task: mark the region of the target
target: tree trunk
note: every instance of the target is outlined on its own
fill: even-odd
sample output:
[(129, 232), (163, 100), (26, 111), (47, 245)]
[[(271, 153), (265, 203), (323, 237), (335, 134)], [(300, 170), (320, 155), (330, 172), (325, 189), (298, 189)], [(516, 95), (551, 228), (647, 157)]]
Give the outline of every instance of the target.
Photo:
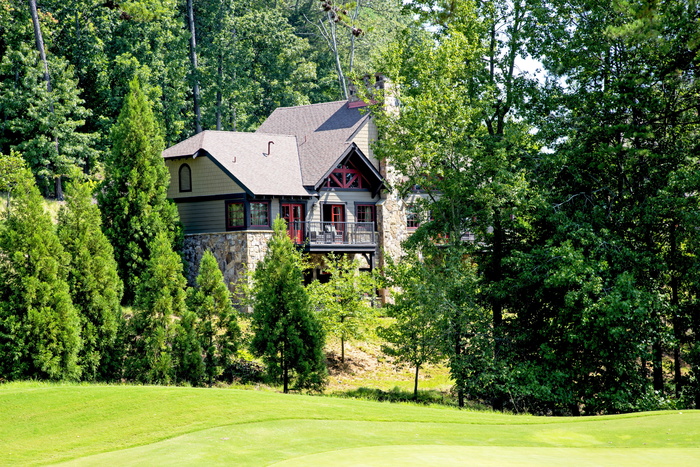
[[(44, 70), (44, 79), (46, 83), (46, 88), (49, 93), (52, 93), (52, 88), (50, 76), (47, 62), (43, 37), (41, 30), (37, 11), (36, 0), (29, 0), (29, 6), (33, 24), (36, 48), (39, 53)], [(53, 103), (50, 99), (49, 103), (51, 112), (52, 113), (54, 112)]]
[(196, 38), (193, 5), (193, 0), (187, 0), (187, 20), (190, 33), (190, 57), (192, 69), (193, 81), (193, 101), (195, 121), (195, 133), (199, 133), (202, 131), (201, 122), (200, 99), (200, 95), (198, 75), (198, 68), (196, 50)]
[(673, 311), (673, 317), (672, 322), (675, 340), (673, 351), (674, 361), (674, 374), (675, 394), (677, 398), (680, 397), (682, 386), (680, 349), (682, 334), (683, 336), (682, 321), (680, 318), (679, 299), (679, 277), (677, 257), (677, 226), (672, 221), (670, 233), (670, 258), (671, 280), (671, 307)]
[(222, 92), (221, 87), (223, 83), (223, 55), (220, 54), (218, 59), (217, 76), (217, 83), (218, 81), (216, 96), (216, 129), (221, 132), (222, 128)]
[(288, 367), (288, 363), (286, 357), (286, 351), (285, 353), (286, 347), (284, 342), (282, 343), (281, 358), (282, 371), (283, 383), (283, 393), (287, 394), (289, 390), (288, 387), (289, 378)]
[[(33, 25), (36, 47), (42, 63), (44, 71), (44, 79), (46, 84), (46, 88), (49, 95), (49, 110), (51, 114), (55, 113), (53, 102), (51, 80), (46, 57), (45, 47), (39, 21), (36, 3), (36, 0), (29, 0), (29, 7)], [(55, 185), (56, 198), (63, 201), (62, 180), (60, 174), (56, 174)], [(54, 143), (57, 157), (59, 153), (59, 144), (58, 137), (54, 134)], [(54, 171), (58, 171), (54, 164)]]
[[(463, 408), (465, 404), (464, 397), (464, 393), (461, 381), (456, 381), (457, 387), (458, 407)], [(461, 342), (461, 336), (458, 331), (455, 340), (455, 359), (458, 363), (462, 353)]]
[(327, 15), (330, 29), (329, 36), (329, 41), (333, 54), (334, 54), (336, 70), (338, 75), (339, 84), (343, 93), (344, 99), (348, 100), (348, 93), (347, 84), (342, 67), (337, 41), (337, 29), (336, 24), (333, 20), (330, 11)]
[(653, 354), (653, 384), (654, 390), (662, 392), (664, 388), (663, 381), (662, 356), (662, 349), (661, 344), (657, 342), (653, 344), (652, 352)]
[(414, 401), (418, 401), (418, 385), (419, 371), (420, 365), (417, 364), (415, 369), (414, 388), (414, 393), (413, 397)]

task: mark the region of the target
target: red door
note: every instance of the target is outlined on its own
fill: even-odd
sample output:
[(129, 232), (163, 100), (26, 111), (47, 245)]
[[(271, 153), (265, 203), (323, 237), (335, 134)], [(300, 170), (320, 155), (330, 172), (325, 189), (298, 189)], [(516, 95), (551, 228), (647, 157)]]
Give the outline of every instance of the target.
[(323, 210), (324, 229), (330, 229), (330, 232), (334, 235), (330, 242), (337, 243), (342, 243), (344, 239), (345, 223), (345, 205), (325, 204)]
[(295, 243), (300, 244), (304, 242), (304, 205), (295, 203), (285, 203), (281, 205), (282, 213), (282, 217), (287, 223), (289, 236)]

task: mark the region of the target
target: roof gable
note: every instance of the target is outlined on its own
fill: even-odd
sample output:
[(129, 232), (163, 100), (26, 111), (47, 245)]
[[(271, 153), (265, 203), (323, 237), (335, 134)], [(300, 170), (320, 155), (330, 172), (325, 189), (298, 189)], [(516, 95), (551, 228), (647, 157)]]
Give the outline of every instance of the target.
[(383, 186), (383, 180), (380, 174), (369, 160), (355, 143), (351, 143), (343, 153), (328, 169), (314, 187), (315, 191), (322, 187), (329, 175), (341, 164), (346, 164), (349, 160), (362, 174), (366, 178), (370, 185), (368, 188), (374, 197)]
[(308, 196), (308, 191), (303, 187), (296, 138), (292, 136), (276, 134), (215, 131), (204, 131), (165, 150), (162, 154), (164, 158), (195, 157), (205, 153), (230, 177), (251, 195)]
[(336, 165), (339, 155), (344, 154), (351, 144), (352, 137), (369, 121), (369, 113), (363, 113), (357, 108), (351, 108), (346, 100), (334, 102), (276, 109), (260, 127), (257, 131), (262, 132), (293, 135), (297, 138), (303, 185), (308, 186), (317, 186), (325, 177), (327, 172)]

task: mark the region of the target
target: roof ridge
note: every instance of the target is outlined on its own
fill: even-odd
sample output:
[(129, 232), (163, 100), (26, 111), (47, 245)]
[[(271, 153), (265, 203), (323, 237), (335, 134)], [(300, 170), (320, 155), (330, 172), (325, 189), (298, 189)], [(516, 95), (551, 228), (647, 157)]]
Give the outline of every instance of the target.
[(310, 107), (317, 106), (334, 104), (341, 103), (346, 103), (349, 101), (347, 100), (336, 100), (338, 101), (323, 102), (310, 104), (306, 104), (294, 106), (282, 107), (277, 107), (273, 112), (273, 113), (278, 110), (293, 109), (305, 107)]

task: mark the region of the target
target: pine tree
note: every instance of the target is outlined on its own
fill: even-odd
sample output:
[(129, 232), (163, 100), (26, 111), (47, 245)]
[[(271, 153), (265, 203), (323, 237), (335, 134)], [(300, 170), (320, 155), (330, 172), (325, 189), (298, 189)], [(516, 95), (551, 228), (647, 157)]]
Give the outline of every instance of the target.
[(80, 377), (78, 354), (81, 344), (79, 318), (71, 299), (67, 278), (66, 265), (69, 259), (59, 241), (50, 217), (44, 210), (43, 202), (30, 171), (25, 169), (22, 183), (14, 189), (15, 200), (11, 209), (6, 212), (6, 219), (0, 226), (0, 356), (0, 377), (8, 379), (30, 378), (75, 379)]
[(25, 170), (26, 169), (24, 160), (20, 154), (12, 150), (9, 155), (0, 154), (0, 193), (4, 192), (6, 195), (6, 209), (10, 209), (12, 195), (15, 189), (22, 186)]
[(129, 378), (142, 382), (167, 384), (173, 381), (175, 369), (179, 364), (173, 356), (173, 343), (177, 334), (176, 319), (185, 316), (187, 311), (186, 302), (186, 280), (183, 275), (183, 266), (179, 255), (173, 251), (172, 246), (165, 232), (159, 232), (150, 246), (150, 256), (136, 294), (136, 312), (133, 318), (133, 327), (132, 344), (127, 361), (126, 373)]
[(178, 242), (181, 231), (175, 206), (166, 199), (169, 175), (161, 156), (164, 144), (160, 129), (156, 121), (149, 101), (142, 91), (138, 79), (133, 79), (130, 84), (130, 91), (126, 98), (117, 123), (112, 130), (113, 151), (106, 164), (105, 182), (98, 199), (104, 218), (104, 229), (114, 248), (120, 276), (125, 284), (124, 301), (130, 303), (133, 299), (133, 293), (137, 288), (138, 280), (150, 256), (148, 246), (160, 232), (165, 232), (169, 243)]
[(194, 386), (201, 385), (205, 378), (205, 363), (202, 354), (202, 347), (200, 343), (197, 329), (198, 325), (197, 315), (192, 311), (186, 310), (176, 325), (173, 347), (174, 379), (176, 383), (187, 382)]
[(217, 264), (216, 259), (210, 251), (205, 251), (200, 264), (199, 273), (196, 280), (197, 286), (192, 292), (190, 302), (190, 309), (196, 313), (198, 320), (196, 326), (199, 343), (203, 351), (205, 370), (205, 374), (210, 386), (215, 378), (219, 376), (237, 349), (240, 332), (236, 319), (235, 312), (231, 304), (230, 293), (224, 281), (223, 275)]
[(54, 194), (60, 198), (61, 192), (60, 178), (69, 174), (76, 166), (89, 173), (95, 172), (98, 154), (95, 148), (95, 134), (84, 131), (85, 120), (90, 114), (83, 104), (73, 69), (66, 61), (58, 57), (49, 56), (48, 63), (53, 76), (51, 92), (46, 88), (43, 66), (36, 61), (36, 51), (23, 42), (7, 49), (0, 60), (0, 119), (4, 122), (0, 129), (0, 150), (14, 149), (21, 152), (35, 176), (41, 191), (46, 195)]
[(83, 379), (93, 380), (100, 376), (110, 378), (99, 370), (103, 356), (112, 349), (122, 316), (120, 303), (124, 287), (118, 276), (112, 247), (102, 231), (100, 212), (98, 208), (92, 201), (94, 183), (82, 183), (75, 181), (66, 187), (66, 204), (58, 214), (58, 235), (62, 245), (71, 258), (68, 264), (68, 280), (73, 302), (80, 315), (83, 345), (80, 355), (80, 363), (83, 369)]
[(258, 263), (253, 276), (255, 292), (252, 321), (252, 330), (254, 334), (251, 344), (252, 351), (264, 360), (269, 376), (283, 383), (283, 391), (287, 393), (292, 382), (296, 388), (318, 389), (323, 386), (326, 372), (323, 350), (324, 338), (320, 324), (311, 312), (309, 298), (303, 285), (302, 258), (287, 234), (285, 221), (279, 218), (274, 221), (274, 233), (268, 244), (268, 249), (262, 261)]

